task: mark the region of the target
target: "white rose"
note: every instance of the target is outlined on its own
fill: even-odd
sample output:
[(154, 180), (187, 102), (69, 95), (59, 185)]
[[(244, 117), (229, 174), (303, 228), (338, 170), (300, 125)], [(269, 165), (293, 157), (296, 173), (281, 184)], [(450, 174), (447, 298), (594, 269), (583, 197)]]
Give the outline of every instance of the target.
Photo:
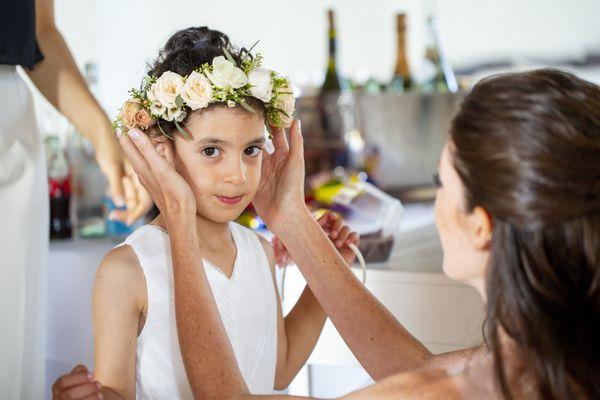
[(286, 114), (280, 113), (281, 119), (284, 127), (288, 128), (291, 124), (293, 118), (293, 114), (295, 110), (295, 99), (292, 88), (290, 82), (286, 79), (287, 84), (283, 87), (277, 88), (278, 96), (278, 100), (275, 106), (285, 112)]
[(181, 94), (182, 99), (184, 100), (187, 106), (194, 110), (207, 107), (212, 98), (213, 93), (211, 83), (204, 74), (193, 71), (187, 79), (183, 87)]
[(154, 83), (148, 90), (146, 94), (148, 99), (151, 103), (150, 108), (151, 114), (157, 117), (162, 117), (166, 110), (166, 107), (158, 101), (155, 91), (156, 92), (157, 88)]
[(227, 90), (231, 88), (237, 89), (247, 84), (247, 78), (244, 72), (239, 68), (222, 56), (215, 57), (212, 63), (213, 69), (212, 73), (207, 73), (208, 77), (214, 85), (222, 89)]
[(181, 93), (183, 86), (183, 78), (179, 75), (170, 71), (163, 73), (151, 87), (149, 91), (149, 95), (151, 93), (153, 99), (151, 99), (152, 102), (156, 101), (168, 108), (172, 108), (176, 106), (175, 100)]
[(150, 110), (153, 116), (160, 117), (162, 117), (166, 110), (165, 106), (158, 102), (152, 102), (151, 107), (150, 105)]
[(248, 81), (251, 86), (250, 90), (250, 94), (254, 97), (259, 99), (265, 103), (268, 103), (271, 99), (273, 86), (271, 76), (271, 71), (267, 69), (263, 68), (258, 68), (249, 72), (248, 77)]
[(166, 114), (164, 117), (165, 120), (170, 121), (174, 121), (181, 122), (186, 117), (187, 113), (181, 108), (174, 107), (172, 108), (167, 109)]

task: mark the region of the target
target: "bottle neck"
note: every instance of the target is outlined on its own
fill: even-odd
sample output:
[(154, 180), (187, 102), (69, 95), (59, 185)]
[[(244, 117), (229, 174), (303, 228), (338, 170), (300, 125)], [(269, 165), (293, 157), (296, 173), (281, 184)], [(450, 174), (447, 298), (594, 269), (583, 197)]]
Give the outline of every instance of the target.
[(398, 31), (397, 54), (396, 64), (395, 68), (394, 75), (397, 76), (399, 75), (406, 79), (409, 77), (409, 71), (406, 54), (406, 37), (404, 31)]
[(337, 52), (336, 43), (336, 34), (335, 29), (330, 28), (329, 31), (328, 38), (329, 36), (329, 47), (328, 68), (331, 69), (335, 69), (336, 65), (336, 50)]

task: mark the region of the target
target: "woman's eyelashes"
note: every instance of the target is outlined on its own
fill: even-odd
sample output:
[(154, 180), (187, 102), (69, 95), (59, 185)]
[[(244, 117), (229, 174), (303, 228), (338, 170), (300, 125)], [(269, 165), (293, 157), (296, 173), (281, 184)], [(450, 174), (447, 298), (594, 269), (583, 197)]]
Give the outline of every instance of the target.
[[(201, 153), (208, 158), (216, 158), (222, 155), (223, 152), (220, 148), (213, 146), (209, 147), (201, 148)], [(250, 146), (244, 150), (244, 155), (251, 157), (257, 157), (262, 152), (263, 148), (260, 146)]]
[(433, 174), (432, 177), (434, 185), (438, 188), (441, 188), (442, 186), (442, 184), (439, 173), (438, 174), (437, 172)]

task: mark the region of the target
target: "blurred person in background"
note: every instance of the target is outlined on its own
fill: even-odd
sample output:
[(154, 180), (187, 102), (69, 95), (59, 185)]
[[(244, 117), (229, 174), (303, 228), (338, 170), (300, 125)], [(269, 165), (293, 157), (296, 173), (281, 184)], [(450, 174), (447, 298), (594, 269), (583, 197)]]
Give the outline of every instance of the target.
[(46, 290), (45, 267), (49, 236), (49, 205), (45, 156), (29, 89), (17, 71), (17, 66), (22, 66), (34, 85), (94, 146), (98, 165), (108, 180), (114, 203), (124, 206), (127, 198), (128, 213), (120, 218), (130, 221), (144, 214), (151, 207), (151, 201), (128, 166), (112, 130), (111, 123), (89, 90), (63, 38), (54, 23), (53, 0), (3, 0), (0, 6), (0, 219), (0, 325), (0, 386), (3, 399), (41, 399), (44, 395), (45, 363), (45, 312)]

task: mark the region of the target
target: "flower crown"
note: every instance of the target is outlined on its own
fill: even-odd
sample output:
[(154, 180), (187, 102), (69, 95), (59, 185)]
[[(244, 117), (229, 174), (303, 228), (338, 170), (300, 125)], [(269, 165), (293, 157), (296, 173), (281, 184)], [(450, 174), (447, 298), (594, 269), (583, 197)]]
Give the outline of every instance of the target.
[(227, 49), (223, 49), (225, 56), (218, 56), (213, 59), (211, 65), (205, 63), (185, 77), (171, 71), (164, 72), (160, 77), (148, 76), (144, 77), (140, 90), (130, 89), (130, 99), (125, 102), (113, 124), (113, 129), (119, 133), (124, 133), (133, 128), (145, 130), (156, 125), (165, 136), (174, 139), (162, 129), (160, 120), (173, 122), (178, 130), (187, 140), (191, 137), (180, 124), (189, 112), (205, 108), (214, 103), (226, 103), (228, 107), (234, 107), (237, 103), (250, 112), (256, 112), (244, 99), (252, 96), (265, 104), (265, 123), (270, 131), (270, 125), (279, 128), (288, 128), (291, 124), (295, 101), (290, 81), (271, 70), (261, 67), (262, 56), (259, 52), (253, 58), (247, 52), (239, 68)]

